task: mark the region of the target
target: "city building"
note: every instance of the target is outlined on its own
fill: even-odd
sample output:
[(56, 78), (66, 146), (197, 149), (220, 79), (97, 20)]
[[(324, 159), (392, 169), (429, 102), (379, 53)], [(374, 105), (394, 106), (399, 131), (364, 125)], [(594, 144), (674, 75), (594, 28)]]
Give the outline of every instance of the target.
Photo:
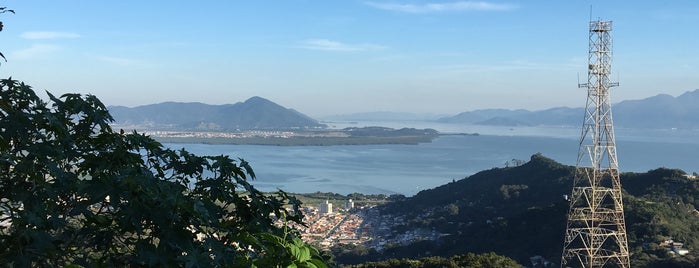
[(327, 199), (325, 202), (320, 204), (319, 209), (319, 213), (322, 215), (326, 215), (334, 213), (331, 211), (333, 210), (332, 205)]
[(345, 208), (346, 210), (350, 210), (354, 208), (354, 203), (352, 199), (349, 199), (345, 204)]

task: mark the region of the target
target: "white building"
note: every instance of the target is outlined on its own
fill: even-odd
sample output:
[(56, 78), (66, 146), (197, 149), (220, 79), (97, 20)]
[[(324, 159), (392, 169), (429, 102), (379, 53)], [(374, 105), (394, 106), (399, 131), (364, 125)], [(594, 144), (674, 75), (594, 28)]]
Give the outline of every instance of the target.
[(324, 215), (332, 214), (332, 203), (330, 203), (327, 199), (325, 202), (320, 204), (319, 209), (319, 214)]
[(349, 199), (345, 204), (345, 208), (346, 210), (350, 210), (354, 208), (354, 203), (352, 199)]
[(683, 256), (689, 253), (689, 250), (680, 248), (676, 248), (672, 250), (674, 251), (673, 252), (679, 255)]

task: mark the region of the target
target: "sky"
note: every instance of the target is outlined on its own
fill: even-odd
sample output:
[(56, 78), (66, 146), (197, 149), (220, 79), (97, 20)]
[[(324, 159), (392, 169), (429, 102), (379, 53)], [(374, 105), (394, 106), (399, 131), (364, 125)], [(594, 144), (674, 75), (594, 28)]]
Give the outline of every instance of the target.
[(451, 115), (477, 109), (496, 108), (537, 110), (561, 106), (578, 107), (585, 105), (586, 91), (576, 86), (586, 80), (589, 20), (613, 20), (613, 50), (612, 77), (621, 84), (611, 92), (613, 102), (665, 94), (676, 96), (699, 88), (699, 1), (581, 1), (341, 0), (170, 1), (5, 0), (0, 5), (15, 10), (16, 14), (0, 14), (4, 27), (0, 35), (0, 50), (8, 59), (0, 65), (0, 76), (21, 80), (41, 92), (94, 94), (108, 105), (135, 106), (169, 101), (217, 104), (236, 103), (257, 95), (314, 117), (362, 112), (387, 111)]

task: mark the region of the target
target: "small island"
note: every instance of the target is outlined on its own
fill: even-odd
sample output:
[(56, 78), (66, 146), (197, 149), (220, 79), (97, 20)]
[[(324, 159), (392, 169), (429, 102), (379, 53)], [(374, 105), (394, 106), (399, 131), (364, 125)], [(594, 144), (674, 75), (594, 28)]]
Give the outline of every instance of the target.
[(339, 130), (320, 129), (276, 130), (250, 130), (234, 132), (194, 131), (154, 130), (139, 130), (162, 143), (188, 143), (211, 144), (252, 145), (300, 146), (360, 145), (387, 144), (402, 144), (413, 145), (421, 143), (427, 143), (440, 136), (439, 132), (433, 129), (424, 129), (406, 128), (396, 129), (384, 127), (352, 127)]

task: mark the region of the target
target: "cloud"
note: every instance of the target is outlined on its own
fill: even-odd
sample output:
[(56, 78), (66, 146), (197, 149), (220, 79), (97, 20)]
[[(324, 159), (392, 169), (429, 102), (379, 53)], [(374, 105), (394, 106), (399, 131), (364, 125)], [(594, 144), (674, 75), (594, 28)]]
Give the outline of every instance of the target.
[(326, 39), (309, 39), (301, 42), (300, 47), (306, 49), (312, 50), (333, 51), (347, 52), (358, 51), (364, 51), (385, 49), (387, 47), (379, 45), (366, 43), (358, 44), (349, 44), (330, 40)]
[(27, 39), (49, 39), (70, 38), (78, 38), (82, 36), (76, 33), (67, 32), (47, 31), (31, 31), (29, 32), (25, 32), (20, 35), (20, 37)]
[(25, 59), (40, 58), (53, 53), (60, 50), (59, 46), (48, 44), (33, 44), (28, 48), (19, 50), (12, 53), (12, 57), (20, 59)]
[(482, 1), (457, 1), (455, 2), (429, 3), (419, 4), (379, 3), (381, 2), (366, 2), (366, 4), (372, 7), (384, 10), (407, 13), (429, 13), (455, 11), (509, 11), (517, 8), (517, 6), (512, 4), (505, 4), (493, 3)]

